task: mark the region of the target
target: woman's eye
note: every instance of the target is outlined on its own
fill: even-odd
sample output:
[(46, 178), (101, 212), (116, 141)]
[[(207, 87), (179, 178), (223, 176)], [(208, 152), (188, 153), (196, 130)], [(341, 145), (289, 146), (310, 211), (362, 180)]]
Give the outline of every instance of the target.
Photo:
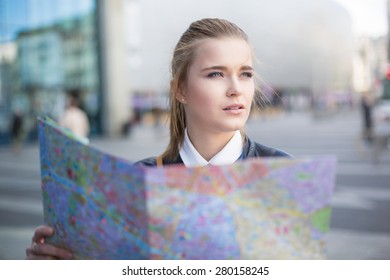
[(251, 72), (244, 72), (243, 71), (242, 76), (248, 78), (252, 78), (253, 77), (253, 73)]
[(213, 72), (211, 73), (210, 73), (206, 76), (210, 78), (219, 77), (223, 77), (223, 73), (221, 72)]

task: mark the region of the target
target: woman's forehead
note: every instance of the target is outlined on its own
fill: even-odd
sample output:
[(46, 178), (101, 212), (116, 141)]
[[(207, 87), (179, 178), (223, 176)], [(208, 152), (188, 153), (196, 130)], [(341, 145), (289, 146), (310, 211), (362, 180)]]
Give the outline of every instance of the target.
[(224, 38), (217, 38), (203, 39), (197, 44), (192, 63), (194, 65), (200, 65), (209, 67), (216, 66), (241, 65), (245, 64), (251, 66), (252, 64), (252, 50), (249, 44), (245, 40), (238, 38), (233, 38), (228, 37)]

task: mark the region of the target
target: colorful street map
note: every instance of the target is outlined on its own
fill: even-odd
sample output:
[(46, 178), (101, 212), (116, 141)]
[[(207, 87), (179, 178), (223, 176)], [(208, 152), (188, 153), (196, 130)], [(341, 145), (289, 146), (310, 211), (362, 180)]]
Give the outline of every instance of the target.
[(172, 165), (161, 168), (145, 167), (108, 154), (80, 141), (73, 135), (49, 119), (39, 119), (42, 190), (45, 222), (54, 228), (56, 234), (46, 241), (71, 250), (77, 259), (264, 259), (326, 259), (326, 234), (329, 230), (331, 211), (330, 203), (335, 180), (336, 158), (331, 156), (292, 158), (260, 158), (241, 161), (231, 165), (190, 168)]

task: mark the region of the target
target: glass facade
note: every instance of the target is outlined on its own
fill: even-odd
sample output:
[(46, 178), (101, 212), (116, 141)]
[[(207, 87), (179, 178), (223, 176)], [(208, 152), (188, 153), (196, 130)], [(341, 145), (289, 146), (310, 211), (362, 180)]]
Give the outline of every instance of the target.
[(69, 90), (78, 89), (84, 110), (86, 111), (90, 120), (92, 134), (100, 133), (100, 105), (101, 101), (99, 70), (97, 10), (95, 0), (0, 0), (0, 28), (1, 32), (0, 41), (0, 143), (10, 143), (10, 129), (12, 117), (15, 112), (20, 112), (23, 116), (23, 129), (26, 140), (36, 140), (36, 116), (49, 116), (57, 120), (65, 109), (67, 99), (66, 95)]

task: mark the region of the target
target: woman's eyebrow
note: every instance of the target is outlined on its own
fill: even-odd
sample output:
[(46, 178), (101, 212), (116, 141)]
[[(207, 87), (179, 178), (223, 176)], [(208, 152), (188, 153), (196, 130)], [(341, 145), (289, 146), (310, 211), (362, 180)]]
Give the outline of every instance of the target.
[(255, 70), (254, 69), (253, 67), (248, 65), (243, 65), (245, 66), (242, 66), (240, 70), (251, 71)]
[(201, 70), (201, 72), (203, 72), (213, 70), (219, 70), (223, 71), (227, 70), (227, 67), (223, 66), (221, 66), (215, 65), (217, 66), (206, 67)]
[[(203, 68), (201, 71), (202, 72), (213, 70), (215, 70), (226, 71), (227, 69), (228, 68), (224, 66), (220, 66), (216, 65), (217, 66), (212, 66)], [(247, 71), (252, 71), (254, 70), (252, 66), (247, 65), (243, 65), (240, 69), (242, 72), (242, 70)]]

